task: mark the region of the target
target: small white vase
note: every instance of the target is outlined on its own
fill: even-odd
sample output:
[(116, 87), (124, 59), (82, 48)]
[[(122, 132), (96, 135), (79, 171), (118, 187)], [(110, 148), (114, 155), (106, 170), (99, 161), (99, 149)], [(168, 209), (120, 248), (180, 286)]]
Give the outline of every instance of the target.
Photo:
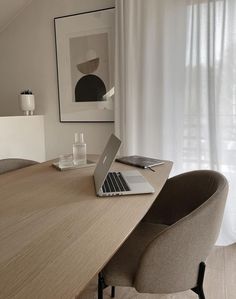
[(24, 113), (24, 115), (33, 115), (33, 111), (35, 110), (35, 102), (34, 95), (30, 94), (22, 94), (19, 96), (20, 106), (21, 108)]

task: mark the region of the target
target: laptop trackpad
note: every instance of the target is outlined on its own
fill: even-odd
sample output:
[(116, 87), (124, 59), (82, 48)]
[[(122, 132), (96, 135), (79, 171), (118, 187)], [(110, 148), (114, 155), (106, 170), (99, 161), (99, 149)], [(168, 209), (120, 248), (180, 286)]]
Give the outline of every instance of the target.
[(139, 175), (140, 176), (135, 175), (131, 176), (133, 175), (129, 176), (125, 176), (126, 181), (131, 184), (142, 183), (146, 182), (146, 181), (143, 177)]

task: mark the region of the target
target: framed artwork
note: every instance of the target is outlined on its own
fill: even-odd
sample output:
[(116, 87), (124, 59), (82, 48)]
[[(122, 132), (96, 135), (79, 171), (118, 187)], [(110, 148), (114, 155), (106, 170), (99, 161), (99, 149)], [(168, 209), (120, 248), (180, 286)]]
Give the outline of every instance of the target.
[(58, 89), (60, 122), (114, 122), (114, 39), (115, 7), (105, 9), (54, 18), (54, 23), (57, 59)]

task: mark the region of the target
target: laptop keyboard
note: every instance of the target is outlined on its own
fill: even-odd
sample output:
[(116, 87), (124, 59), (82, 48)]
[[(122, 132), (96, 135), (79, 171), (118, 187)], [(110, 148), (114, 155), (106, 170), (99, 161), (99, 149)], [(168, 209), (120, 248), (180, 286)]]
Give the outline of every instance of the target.
[(106, 193), (115, 192), (130, 191), (130, 189), (124, 179), (121, 173), (119, 172), (109, 172), (106, 178), (102, 187), (103, 192)]

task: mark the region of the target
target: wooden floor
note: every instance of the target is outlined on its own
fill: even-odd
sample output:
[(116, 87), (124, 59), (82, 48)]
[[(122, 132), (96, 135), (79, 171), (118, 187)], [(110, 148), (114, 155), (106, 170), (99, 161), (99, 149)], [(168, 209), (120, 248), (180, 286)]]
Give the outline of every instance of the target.
[[(205, 280), (204, 287), (206, 299), (236, 299), (236, 244), (226, 247), (215, 247), (213, 251), (207, 260), (207, 264)], [(188, 291), (176, 294), (166, 295), (160, 295), (140, 294), (136, 292), (133, 288), (126, 288), (116, 287), (116, 299), (176, 299), (196, 299), (199, 297), (191, 291)], [(77, 299), (97, 299), (97, 282), (95, 277), (87, 288)], [(110, 288), (106, 288), (104, 292), (104, 299), (110, 299)]]

